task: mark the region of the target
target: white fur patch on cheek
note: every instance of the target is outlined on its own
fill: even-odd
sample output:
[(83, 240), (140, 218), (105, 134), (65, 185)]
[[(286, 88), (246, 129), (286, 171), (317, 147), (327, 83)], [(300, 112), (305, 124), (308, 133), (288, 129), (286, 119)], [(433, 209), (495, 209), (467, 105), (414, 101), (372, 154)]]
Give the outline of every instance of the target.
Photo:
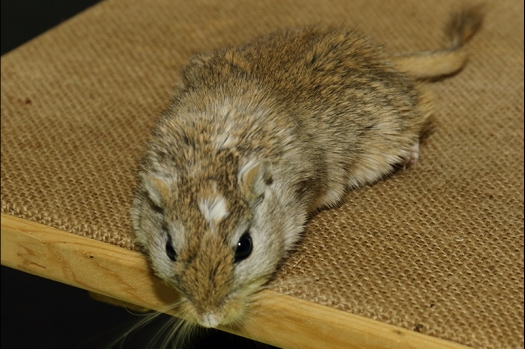
[(217, 195), (212, 198), (201, 198), (199, 202), (199, 208), (205, 219), (210, 225), (214, 225), (219, 223), (222, 220), (229, 215), (227, 202), (222, 195)]

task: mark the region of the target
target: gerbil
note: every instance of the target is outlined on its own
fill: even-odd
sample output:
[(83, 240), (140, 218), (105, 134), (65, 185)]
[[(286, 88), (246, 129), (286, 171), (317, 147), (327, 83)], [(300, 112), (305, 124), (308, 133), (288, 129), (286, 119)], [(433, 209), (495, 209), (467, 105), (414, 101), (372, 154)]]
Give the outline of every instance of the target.
[(262, 288), (300, 237), (309, 213), (321, 208), (338, 204), (347, 189), (375, 182), (391, 172), (398, 165), (409, 165), (418, 159), (420, 133), (431, 111), (430, 100), (422, 90), (419, 80), (451, 74), (461, 69), (466, 59), (462, 47), (479, 28), (482, 17), (478, 8), (455, 14), (448, 27), (450, 45), (442, 50), (393, 56), (360, 34), (343, 28), (310, 27), (283, 31), (259, 38), (243, 46), (223, 49), (194, 57), (182, 72), (182, 84), (177, 88), (174, 99), (157, 124), (139, 172), (140, 182), (133, 205), (132, 218), (137, 240), (149, 257), (155, 273), (178, 290), (181, 295), (180, 311), (186, 319), (207, 327), (241, 322), (254, 293)]

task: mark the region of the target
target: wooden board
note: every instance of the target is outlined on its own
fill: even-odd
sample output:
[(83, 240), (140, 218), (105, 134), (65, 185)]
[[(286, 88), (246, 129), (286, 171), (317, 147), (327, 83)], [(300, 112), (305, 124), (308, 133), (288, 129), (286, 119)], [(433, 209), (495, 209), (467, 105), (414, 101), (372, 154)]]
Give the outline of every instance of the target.
[[(16, 269), (140, 306), (159, 311), (176, 302), (178, 297), (175, 291), (152, 274), (144, 256), (137, 252), (128, 250), (11, 216), (2, 214), (1, 219), (1, 264)], [(261, 293), (258, 304), (246, 318), (242, 328), (234, 329), (225, 327), (220, 329), (283, 348), (364, 348), (379, 349), (424, 348), (433, 349), (441, 348), (458, 349), (467, 347), (330, 308), (270, 291), (266, 290)]]

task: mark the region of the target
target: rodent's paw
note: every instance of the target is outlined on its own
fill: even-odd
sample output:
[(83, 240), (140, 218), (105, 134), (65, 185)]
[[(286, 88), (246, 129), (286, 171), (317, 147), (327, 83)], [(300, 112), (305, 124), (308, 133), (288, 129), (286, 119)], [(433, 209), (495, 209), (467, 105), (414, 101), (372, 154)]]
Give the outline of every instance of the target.
[(410, 166), (415, 164), (418, 160), (419, 156), (419, 142), (418, 140), (411, 148), (411, 149), (404, 154), (402, 163), (403, 169), (405, 169)]

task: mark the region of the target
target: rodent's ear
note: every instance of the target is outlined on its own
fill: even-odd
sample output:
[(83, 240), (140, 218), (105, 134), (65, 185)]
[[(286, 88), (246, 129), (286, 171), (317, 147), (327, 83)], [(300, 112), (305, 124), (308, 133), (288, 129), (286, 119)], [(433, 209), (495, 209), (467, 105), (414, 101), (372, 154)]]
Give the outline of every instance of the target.
[(190, 65), (197, 65), (201, 66), (208, 62), (211, 58), (212, 58), (213, 54), (212, 52), (204, 52), (196, 54), (194, 56), (190, 57)]
[(190, 58), (190, 61), (188, 65), (184, 67), (182, 71), (182, 75), (185, 85), (194, 80), (202, 73), (203, 68), (209, 60), (213, 57), (213, 53), (201, 53), (197, 54)]
[(264, 192), (266, 186), (270, 184), (272, 180), (272, 169), (271, 162), (267, 159), (260, 161), (250, 161), (239, 170), (238, 179), (241, 189), (245, 196), (250, 202), (260, 197)]
[(176, 187), (174, 184), (174, 179), (169, 177), (165, 177), (160, 175), (142, 173), (141, 176), (144, 187), (148, 193), (150, 198), (157, 207), (162, 207), (162, 204), (166, 202), (167, 198), (174, 195), (174, 192)]

